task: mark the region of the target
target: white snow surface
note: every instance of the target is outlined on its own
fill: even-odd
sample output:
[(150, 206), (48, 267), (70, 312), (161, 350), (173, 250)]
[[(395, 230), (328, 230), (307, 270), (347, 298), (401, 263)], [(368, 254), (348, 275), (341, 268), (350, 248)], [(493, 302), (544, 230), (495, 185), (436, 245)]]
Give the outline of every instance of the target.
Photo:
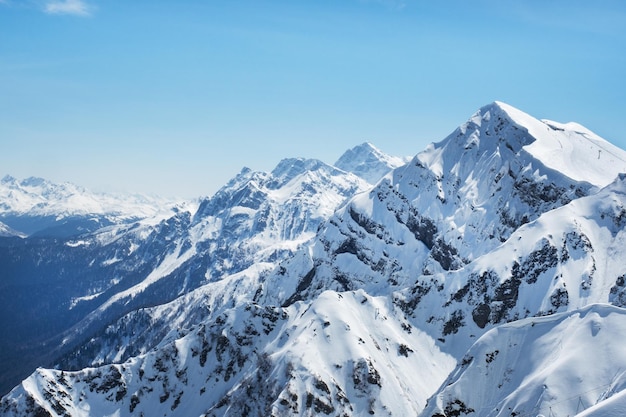
[[(363, 292), (345, 293), (326, 292), (310, 303), (298, 303), (284, 310), (241, 305), (220, 315), (220, 325), (205, 323), (186, 335), (165, 340), (158, 348), (120, 364), (91, 368), (78, 372), (39, 369), (10, 393), (17, 406), (8, 416), (27, 413), (28, 405), (19, 399), (31, 398), (53, 416), (56, 407), (45, 400), (50, 394), (59, 396), (58, 406), (73, 416), (179, 415), (241, 415), (242, 411), (252, 409), (254, 415), (307, 415), (312, 411), (356, 415), (414, 415), (423, 408), (427, 397), (444, 379), (455, 363), (454, 359), (440, 351), (432, 338), (416, 330), (409, 331), (393, 318), (388, 300), (373, 298)], [(247, 390), (256, 392), (254, 403), (245, 397)], [(158, 387), (151, 385), (156, 379)]]
[(626, 310), (609, 305), (593, 304), (581, 309), (545, 317), (529, 318), (500, 326), (486, 333), (471, 347), (457, 368), (435, 396), (429, 400), (429, 405), (420, 416), (431, 416), (437, 413), (450, 413), (454, 410), (466, 410), (464, 414), (495, 417), (551, 415), (564, 416), (615, 415), (616, 410), (623, 410), (624, 403), (623, 396), (626, 385), (626, 351), (622, 348), (626, 340)]
[(577, 181), (587, 181), (599, 187), (607, 186), (620, 173), (626, 173), (626, 152), (595, 134), (578, 123), (560, 123), (547, 120), (538, 120), (527, 114), (507, 104), (500, 102), (495, 102), (488, 111), (483, 111), (482, 119), (487, 113), (502, 111), (508, 115), (514, 123), (528, 131), (536, 139), (531, 143), (523, 148), (548, 167), (556, 170)]
[(83, 324), (102, 315), (109, 307), (140, 296), (151, 286), (200, 270), (206, 279), (203, 285), (160, 305), (132, 311), (108, 325), (102, 335), (85, 344), (94, 367), (73, 372), (39, 369), (1, 400), (0, 411), (8, 416), (36, 414), (37, 406), (54, 415), (62, 410), (71, 415), (163, 415), (167, 416), (296, 415), (534, 416), (622, 416), (626, 407), (626, 309), (626, 174), (626, 153), (577, 124), (540, 121), (502, 102), (483, 107), (442, 142), (431, 145), (408, 162), (379, 155), (370, 143), (347, 151), (333, 167), (312, 159), (286, 158), (269, 174), (246, 169), (200, 206), (189, 222), (180, 217), (127, 229), (118, 225), (66, 243), (69, 248), (115, 242), (132, 234), (125, 251), (112, 253), (98, 262), (111, 267), (124, 262), (123, 253), (138, 253), (152, 231), (163, 227), (168, 242), (153, 269), (136, 284), (110, 298)]
[(399, 167), (410, 161), (409, 156), (404, 158), (387, 155), (368, 141), (345, 152), (333, 165), (347, 172), (352, 172), (372, 184), (377, 182), (386, 174), (391, 170)]
[(171, 208), (188, 204), (186, 201), (176, 201), (162, 198), (136, 194), (129, 195), (106, 193), (95, 193), (81, 187), (68, 182), (57, 184), (41, 178), (32, 177), (20, 180), (7, 175), (0, 180), (0, 215), (7, 215), (54, 216), (61, 218), (73, 215), (107, 215), (119, 219), (135, 219), (162, 216), (172, 216)]
[[(95, 233), (91, 242), (82, 238), (68, 242), (70, 246), (89, 245), (110, 245), (118, 241), (125, 247), (123, 253), (132, 254), (141, 243), (162, 229), (170, 229), (165, 238), (168, 244), (151, 271), (134, 284), (102, 299), (100, 305), (72, 327), (64, 339), (68, 342), (97, 322), (108, 311), (145, 299), (154, 286), (183, 277), (182, 289), (171, 295), (171, 299), (195, 289), (188, 286), (189, 275), (202, 273), (204, 289), (194, 297), (210, 304), (213, 312), (219, 311), (224, 303), (250, 301), (258, 287), (258, 279), (280, 260), (291, 256), (313, 238), (318, 227), (348, 197), (367, 188), (369, 183), (354, 175), (315, 160), (294, 158), (282, 160), (272, 173), (255, 172), (245, 169), (214, 196), (202, 201), (190, 224), (180, 219), (154, 224), (144, 221), (131, 227), (116, 226), (102, 229)], [(90, 363), (94, 364), (114, 358), (123, 358), (127, 350), (124, 344), (131, 343), (125, 335), (120, 335), (121, 342), (115, 347), (107, 343), (96, 351)], [(94, 294), (104, 294), (104, 288), (71, 299), (72, 306), (95, 299)], [(195, 307), (181, 305), (179, 299), (167, 311), (173, 311), (183, 317)], [(117, 252), (100, 264), (111, 265), (122, 262), (123, 255)], [(151, 319), (164, 323), (165, 318), (159, 311), (152, 313)], [(165, 333), (172, 327), (165, 324), (162, 329), (154, 332), (146, 329), (146, 334)], [(178, 318), (168, 315), (167, 321), (179, 322)], [(90, 345), (97, 345), (102, 340), (91, 340)], [(201, 306), (196, 309), (204, 314), (206, 310)], [(121, 317), (121, 323), (133, 318)], [(155, 343), (151, 335), (146, 343)], [(148, 297), (143, 303), (153, 305)], [(188, 297), (184, 297), (186, 304), (191, 302)], [(203, 264), (207, 257), (211, 262)]]

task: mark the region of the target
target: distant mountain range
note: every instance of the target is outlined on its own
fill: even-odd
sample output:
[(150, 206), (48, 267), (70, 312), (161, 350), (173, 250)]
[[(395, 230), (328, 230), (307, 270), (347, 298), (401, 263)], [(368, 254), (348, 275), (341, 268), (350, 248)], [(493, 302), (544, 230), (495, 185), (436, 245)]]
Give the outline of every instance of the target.
[(38, 179), (17, 180), (6, 176), (0, 183), (0, 332), (0, 375), (3, 393), (0, 414), (9, 416), (82, 415), (154, 416), (417, 415), (424, 417), (479, 416), (618, 416), (626, 406), (626, 331), (626, 153), (578, 124), (538, 120), (506, 104), (497, 102), (483, 107), (441, 142), (432, 144), (411, 159), (388, 156), (367, 142), (348, 151), (333, 165), (302, 158), (285, 159), (270, 173), (244, 169), (214, 195), (195, 203), (94, 194), (70, 184), (57, 185)]
[(141, 195), (120, 195), (91, 192), (83, 188), (70, 183), (56, 184), (41, 178), (32, 177), (20, 180), (8, 175), (0, 180), (0, 236), (21, 236), (68, 237), (97, 230), (105, 226), (127, 223), (146, 218), (167, 218), (188, 203), (172, 201), (160, 198)]

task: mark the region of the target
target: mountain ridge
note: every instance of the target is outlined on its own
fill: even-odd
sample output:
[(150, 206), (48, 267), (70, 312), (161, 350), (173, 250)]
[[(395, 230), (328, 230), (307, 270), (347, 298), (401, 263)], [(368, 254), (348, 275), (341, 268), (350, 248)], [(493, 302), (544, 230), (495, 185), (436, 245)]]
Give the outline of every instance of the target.
[(21, 180), (7, 175), (0, 180), (0, 221), (24, 235), (67, 237), (77, 234), (92, 232), (102, 227), (130, 223), (150, 218), (161, 220), (169, 217), (179, 210), (193, 209), (193, 202), (180, 201), (134, 194), (126, 195), (107, 193), (95, 193), (69, 182), (56, 183), (37, 177), (31, 177)]
[[(0, 248), (0, 257), (4, 256), (9, 270), (20, 268), (21, 273), (8, 276), (12, 292), (5, 292), (2, 313), (4, 327), (12, 329), (21, 320), (27, 329), (36, 324), (24, 319), (20, 311), (34, 321), (38, 303), (55, 306), (55, 314), (49, 314), (39, 322), (56, 319), (44, 332), (48, 344), (59, 344), (57, 349), (42, 347), (47, 356), (71, 355), (75, 348), (83, 352), (82, 364), (89, 364), (88, 355), (80, 347), (82, 343), (99, 343), (98, 332), (131, 311), (168, 302), (201, 286), (250, 269), (259, 275), (274, 262), (289, 255), (313, 236), (318, 225), (348, 196), (370, 186), (363, 179), (319, 161), (293, 157), (280, 163), (274, 173), (255, 172), (245, 168), (213, 196), (200, 200), (193, 210), (180, 210), (168, 218), (152, 218), (104, 227), (93, 232), (59, 239), (40, 239), (41, 248), (31, 245), (35, 238), (27, 239), (19, 245)], [(46, 286), (63, 286), (55, 292), (36, 292), (34, 297), (25, 291), (32, 283), (41, 281)], [(24, 329), (15, 344), (27, 343), (36, 348), (41, 342), (38, 335), (31, 336)], [(42, 264), (39, 259), (44, 251), (57, 252)], [(236, 289), (225, 286), (230, 297)], [(71, 287), (65, 287), (68, 280), (77, 282)], [(69, 358), (65, 363), (78, 365)], [(64, 329), (57, 323), (68, 323)], [(59, 244), (64, 250), (55, 249)]]
[[(626, 245), (626, 153), (578, 125), (540, 121), (504, 103), (495, 102), (481, 108), (449, 135), (375, 181), (360, 180), (349, 171), (364, 164), (344, 165), (344, 169), (301, 158), (284, 159), (272, 173), (256, 173), (246, 169), (184, 220), (170, 222), (169, 244), (156, 254), (155, 271), (170, 267), (210, 279), (157, 306), (133, 310), (110, 321), (105, 330), (61, 360), (61, 369), (79, 368), (72, 372), (40, 368), (0, 401), (0, 411), (8, 415), (156, 414), (217, 416), (230, 415), (414, 415), (442, 417), (496, 413), (509, 416), (554, 409), (558, 414), (615, 412), (625, 405), (623, 378), (605, 371), (623, 363), (622, 355), (606, 355), (601, 367), (591, 369), (593, 381), (581, 383), (587, 352), (599, 345), (620, 352), (626, 291)], [(569, 401), (569, 393), (584, 393), (603, 384), (612, 388), (599, 396), (581, 395), (579, 404)], [(570, 355), (551, 356), (559, 340), (568, 346), (582, 345)], [(185, 275), (174, 272), (160, 275), (160, 283), (183, 282)], [(560, 382), (546, 381), (543, 363), (549, 363)], [(533, 346), (536, 362), (524, 360), (522, 346)], [(363, 155), (375, 155), (370, 144), (358, 145)], [(286, 238), (298, 241), (283, 251)], [(221, 243), (238, 249), (218, 250)], [(478, 388), (492, 396), (474, 395)]]
[[(608, 341), (607, 338), (623, 337), (626, 321), (626, 310), (608, 305), (590, 304), (581, 309), (549, 316), (528, 318), (494, 328), (482, 336), (471, 348), (451, 376), (431, 399), (421, 416), (450, 415), (452, 410), (465, 411), (469, 414), (501, 416), (520, 415), (586, 415), (578, 413), (593, 404), (600, 404), (613, 396), (612, 391), (623, 392), (626, 387), (626, 377), (623, 370), (626, 360), (623, 350), (617, 347), (624, 341)], [(587, 351), (591, 345), (596, 349), (594, 362), (590, 364)], [(481, 376), (484, 372), (491, 374), (488, 382)]]

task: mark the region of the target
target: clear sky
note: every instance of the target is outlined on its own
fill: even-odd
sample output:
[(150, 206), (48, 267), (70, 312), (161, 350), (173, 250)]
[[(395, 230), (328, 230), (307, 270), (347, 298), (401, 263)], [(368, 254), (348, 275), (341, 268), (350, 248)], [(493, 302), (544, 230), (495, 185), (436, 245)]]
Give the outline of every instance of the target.
[(283, 157), (308, 156), (332, 163), (346, 150), (367, 140), (392, 155), (415, 155), (432, 141), (440, 141), (480, 107), (495, 100), (504, 101), (539, 118), (579, 122), (624, 149), (626, 143), (626, 0), (529, 0), (450, 0), (446, 1), (388, 0), (292, 0), (288, 1), (240, 0), (0, 0), (0, 175), (39, 176), (56, 181), (70, 181), (97, 191), (127, 191), (186, 197), (209, 196), (245, 165), (255, 170), (271, 170)]

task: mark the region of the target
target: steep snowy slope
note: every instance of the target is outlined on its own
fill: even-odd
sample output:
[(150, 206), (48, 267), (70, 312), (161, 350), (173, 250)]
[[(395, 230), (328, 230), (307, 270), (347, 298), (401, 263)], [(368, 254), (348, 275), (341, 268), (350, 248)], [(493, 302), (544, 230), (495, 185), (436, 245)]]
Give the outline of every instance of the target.
[(282, 160), (271, 173), (257, 172), (245, 169), (213, 196), (202, 201), (188, 229), (176, 239), (183, 243), (179, 250), (175, 250), (147, 279), (124, 292), (119, 292), (81, 322), (82, 327), (99, 317), (104, 309), (129, 300), (145, 290), (145, 286), (160, 279), (170, 283), (177, 280), (189, 281), (189, 277), (198, 276), (203, 288), (160, 308), (134, 310), (107, 328), (104, 333), (91, 339), (77, 351), (62, 361), (63, 365), (72, 367), (92, 365), (106, 361), (123, 359), (151, 348), (171, 329), (182, 323), (189, 324), (208, 314), (216, 314), (227, 305), (252, 299), (260, 286), (259, 278), (275, 267), (278, 262), (290, 256), (313, 237), (319, 226), (347, 198), (366, 189), (370, 185), (358, 177), (318, 161), (294, 158)]
[[(348, 290), (363, 288), (375, 295), (413, 285), (416, 278), (459, 269), (483, 255), (488, 254), (508, 239), (515, 230), (545, 213), (610, 183), (619, 172), (626, 172), (626, 153), (596, 139), (592, 143), (595, 152), (578, 151), (580, 140), (569, 144), (581, 163), (578, 176), (589, 175), (590, 181), (580, 182), (551, 167), (535, 149), (548, 147), (555, 140), (565, 141), (575, 133), (555, 129), (500, 102), (483, 108), (442, 142), (430, 146), (405, 166), (397, 169), (383, 179), (369, 192), (358, 195), (335, 213), (320, 232), (313, 247), (310, 262), (283, 266), (299, 276), (291, 286), (291, 293), (285, 294), (284, 302), (314, 295), (323, 289)], [(601, 144), (604, 149), (612, 149), (610, 157), (598, 159), (596, 149)], [(535, 124), (544, 125), (545, 131), (539, 131)]]
[[(62, 368), (96, 366), (73, 372), (40, 369), (0, 401), (0, 412), (10, 415), (134, 415), (371, 415), (418, 415), (435, 393), (424, 415), (460, 416), (496, 405), (511, 416), (531, 403), (565, 413), (614, 411), (623, 405), (621, 373), (606, 381), (609, 366), (622, 367), (622, 353), (605, 357), (588, 381), (581, 382), (582, 350), (551, 357), (561, 343), (577, 350), (574, 335), (588, 348), (598, 341), (607, 353), (619, 350), (624, 341), (610, 334), (623, 332), (623, 310), (607, 305), (626, 306), (626, 175), (626, 154), (578, 125), (539, 121), (505, 104), (497, 102), (483, 108), (441, 142), (430, 147), (371, 186), (347, 172), (360, 164), (337, 169), (313, 160), (285, 160), (270, 174), (244, 170), (215, 196), (203, 201), (194, 217), (179, 223), (153, 269), (125, 291), (97, 301), (103, 309), (79, 324), (78, 329), (117, 305), (130, 310), (61, 361)], [(147, 309), (135, 303), (147, 294), (174, 293), (166, 289), (178, 289), (181, 295)], [(578, 386), (594, 390), (600, 384), (613, 384), (614, 392), (580, 394), (580, 404), (568, 404), (567, 388), (576, 395)], [(540, 369), (554, 362), (554, 376), (561, 376), (561, 385)], [(482, 387), (489, 392), (475, 398), (469, 390)], [(528, 347), (537, 352), (532, 361), (523, 355)], [(508, 372), (505, 366), (517, 360), (520, 367)], [(447, 385), (458, 380), (459, 392)], [(202, 282), (201, 287), (188, 286), (185, 282)], [(483, 385), (470, 386), (474, 377)], [(513, 339), (524, 341), (510, 348)]]
[(626, 390), (623, 390), (618, 393), (605, 400), (602, 401), (590, 407), (581, 413), (577, 414), (577, 417), (620, 417), (626, 415)]
[(495, 325), (531, 316), (540, 316), (581, 308), (592, 303), (610, 303), (621, 307), (626, 306), (626, 262), (626, 177), (621, 175), (615, 182), (594, 195), (576, 200), (567, 205), (544, 214), (537, 220), (521, 227), (504, 244), (459, 270), (421, 277), (411, 286), (394, 293), (394, 302), (410, 317), (413, 324), (446, 344), (441, 348), (459, 358), (474, 336)]
[(226, 415), (414, 415), (424, 407), (427, 393), (435, 390), (453, 364), (453, 359), (438, 350), (432, 339), (389, 318), (391, 306), (383, 299), (372, 298), (363, 292), (343, 293), (326, 292), (310, 304), (298, 303), (288, 308), (264, 307), (252, 304), (242, 304), (220, 315), (210, 323), (202, 323), (184, 337), (173, 337), (161, 344), (157, 349), (121, 364), (70, 372), (39, 369), (0, 402), (0, 413), (6, 416), (31, 415), (70, 415), (74, 416), (119, 415), (209, 416)]
[(104, 226), (131, 222), (146, 218), (160, 217), (167, 218), (173, 214), (171, 209), (184, 203), (161, 198), (136, 195), (121, 195), (94, 193), (70, 183), (57, 184), (35, 177), (19, 180), (7, 175), (0, 180), (0, 221), (24, 234), (33, 235), (64, 237), (94, 231)]
[(484, 335), (471, 347), (457, 368), (443, 385), (441, 390), (429, 400), (429, 405), (419, 416), (426, 417), (461, 416), (465, 415), (498, 417), (550, 415), (563, 416), (612, 415), (618, 406), (623, 413), (623, 396), (626, 392), (626, 350), (622, 349), (626, 341), (626, 310), (611, 306), (594, 304), (578, 310), (546, 317), (530, 318), (497, 327)]
[[(50, 363), (55, 347), (59, 346), (64, 332), (100, 305), (103, 301), (135, 285), (162, 263), (162, 258), (170, 249), (170, 239), (189, 224), (192, 215), (187, 211), (182, 211), (168, 220), (153, 219), (102, 228), (95, 233), (72, 239), (46, 238), (0, 238), (0, 255), (2, 291), (0, 291), (0, 333), (11, 336), (0, 338), (0, 385), (4, 391), (15, 385), (15, 378), (22, 379), (38, 365)], [(100, 322), (107, 322), (125, 311), (111, 309), (107, 314), (100, 317)], [(164, 298), (164, 293), (150, 301), (146, 296), (142, 302), (153, 302)]]
[(271, 173), (255, 172), (245, 169), (225, 187), (209, 198), (202, 202), (194, 218), (191, 233), (197, 236), (196, 240), (206, 243), (208, 256), (215, 259), (211, 262), (212, 275), (219, 278), (222, 274), (240, 271), (253, 263), (270, 260), (282, 251), (292, 252), (299, 244), (313, 237), (320, 223), (331, 215), (346, 198), (366, 189), (369, 185), (357, 176), (340, 170), (316, 160), (296, 159), (285, 159)]
[[(348, 197), (370, 185), (354, 175), (314, 160), (288, 159), (281, 162), (272, 173), (254, 172), (246, 169), (213, 196), (202, 201), (194, 216), (185, 208), (169, 219), (151, 218), (133, 224), (104, 228), (92, 233), (60, 241), (55, 239), (29, 239), (17, 244), (7, 241), (0, 248), (0, 254), (7, 276), (2, 279), (7, 290), (0, 295), (2, 299), (0, 329), (14, 337), (3, 339), (0, 372), (0, 385), (6, 391), (17, 382), (16, 378), (35, 364), (47, 363), (60, 355), (66, 357), (60, 361), (71, 368), (101, 361), (103, 357), (120, 359), (138, 351), (124, 342), (123, 347), (99, 330), (126, 313), (133, 312), (140, 324), (128, 330), (133, 334), (148, 326), (151, 336), (144, 339), (132, 338), (141, 352), (155, 345), (167, 331), (140, 319), (145, 315), (143, 308), (168, 302), (202, 285), (252, 268), (250, 275), (255, 277), (292, 253), (304, 242), (313, 237), (318, 226)], [(70, 185), (56, 186), (39, 179), (22, 183), (6, 178), (5, 183), (29, 192), (12, 190), (12, 194), (60, 204), (65, 191), (82, 195)], [(223, 304), (227, 303), (242, 287), (224, 285)], [(29, 348), (18, 355), (26, 359), (17, 367), (12, 360), (22, 345)], [(69, 205), (67, 211), (82, 212), (83, 205)], [(130, 335), (117, 331), (115, 337), (127, 341)], [(29, 214), (36, 210), (26, 203), (19, 207), (30, 207)], [(51, 350), (48, 346), (57, 346), (62, 341), (58, 349)], [(84, 347), (85, 337), (91, 341)], [(250, 286), (254, 280), (243, 284)]]

